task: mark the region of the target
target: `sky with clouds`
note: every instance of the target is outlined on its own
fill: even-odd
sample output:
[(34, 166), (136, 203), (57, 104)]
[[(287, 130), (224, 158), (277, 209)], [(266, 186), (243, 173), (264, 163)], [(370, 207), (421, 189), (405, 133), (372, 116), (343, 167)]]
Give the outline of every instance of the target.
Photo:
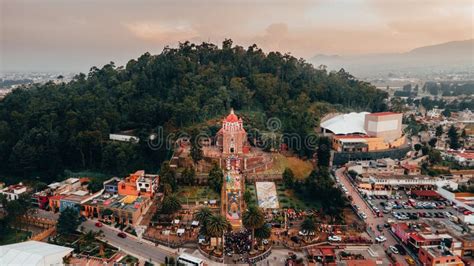
[(185, 40), (196, 42), (210, 41), (220, 45), (225, 38), (232, 38), (234, 43), (245, 47), (255, 43), (266, 51), (277, 50), (284, 53), (288, 52), (298, 57), (309, 58), (317, 54), (328, 54), (351, 55), (358, 54), (403, 52), (422, 46), (473, 38), (474, 24), (474, 1), (467, 0), (278, 0), (89, 0), (0, 0), (0, 71), (87, 71), (93, 65), (100, 66), (110, 61), (120, 65), (146, 52), (160, 53), (165, 45), (173, 47)]

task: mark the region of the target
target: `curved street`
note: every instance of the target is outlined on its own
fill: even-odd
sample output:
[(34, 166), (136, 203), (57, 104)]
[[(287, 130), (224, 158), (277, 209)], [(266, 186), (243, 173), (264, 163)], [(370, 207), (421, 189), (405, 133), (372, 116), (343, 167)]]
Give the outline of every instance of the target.
[[(360, 207), (360, 211), (364, 212), (367, 216), (367, 219), (365, 220), (371, 236), (372, 236), (374, 240), (376, 236), (380, 235), (384, 235), (388, 240), (381, 244), (377, 244), (374, 246), (382, 246), (383, 250), (387, 250), (389, 246), (394, 245), (398, 243), (394, 236), (389, 232), (390, 228), (383, 227), (386, 222), (387, 218), (385, 217), (378, 217), (373, 213), (371, 209), (354, 186), (352, 183), (344, 173), (346, 167), (343, 167), (336, 170), (335, 174), (339, 179), (341, 183), (346, 187), (349, 192), (349, 194), (352, 198), (351, 204), (355, 205)], [(403, 256), (399, 254), (395, 254), (395, 257), (398, 263), (402, 265), (408, 265)], [(382, 232), (377, 231), (377, 225), (382, 225), (383, 228)]]

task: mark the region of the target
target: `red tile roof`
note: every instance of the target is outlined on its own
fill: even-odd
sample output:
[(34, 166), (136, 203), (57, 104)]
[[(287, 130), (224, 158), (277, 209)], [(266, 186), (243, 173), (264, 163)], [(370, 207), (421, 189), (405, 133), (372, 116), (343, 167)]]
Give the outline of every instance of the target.
[(440, 196), (436, 191), (430, 190), (414, 190), (410, 192), (416, 196), (425, 197), (440, 197)]
[(324, 256), (334, 256), (335, 254), (334, 249), (328, 248), (322, 248), (321, 251)]
[(412, 239), (413, 238), (416, 242), (421, 242), (425, 241), (425, 238), (424, 238), (417, 233), (414, 233), (410, 235)]

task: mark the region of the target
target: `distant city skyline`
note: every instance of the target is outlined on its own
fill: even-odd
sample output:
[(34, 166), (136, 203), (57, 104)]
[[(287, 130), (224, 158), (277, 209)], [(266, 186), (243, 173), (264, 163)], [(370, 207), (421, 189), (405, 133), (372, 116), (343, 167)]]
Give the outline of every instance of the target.
[(60, 71), (87, 72), (91, 66), (101, 66), (111, 61), (122, 65), (146, 52), (158, 55), (165, 46), (176, 47), (178, 43), (187, 40), (198, 43), (209, 41), (219, 45), (228, 37), (237, 45), (247, 47), (255, 43), (266, 52), (277, 51), (308, 59), (317, 54), (358, 55), (356, 54), (405, 52), (417, 47), (474, 38), (474, 4), (469, 0), (409, 0), (405, 1), (383, 0), (304, 0), (282, 1), (261, 0), (219, 1), (215, 0), (165, 1), (132, 1), (114, 0), (93, 1), (89, 0), (67, 1), (0, 0), (0, 71)]

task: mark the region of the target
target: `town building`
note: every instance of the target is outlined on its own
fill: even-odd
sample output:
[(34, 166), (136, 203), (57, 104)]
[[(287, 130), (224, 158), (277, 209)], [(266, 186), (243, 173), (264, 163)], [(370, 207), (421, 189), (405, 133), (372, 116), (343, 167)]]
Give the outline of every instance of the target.
[(27, 192), (27, 187), (25, 186), (21, 183), (18, 184), (9, 186), (0, 190), (0, 194), (2, 194), (6, 197), (7, 201), (10, 201), (19, 199), (20, 195), (21, 195)]
[(447, 249), (442, 246), (426, 246), (419, 249), (418, 257), (422, 265), (431, 266), (439, 265), (454, 266), (461, 266), (465, 265), (459, 256), (453, 254)]
[[(88, 178), (69, 178), (61, 182), (57, 182), (50, 184), (46, 190), (34, 194), (32, 200), (34, 204), (54, 212), (63, 211), (67, 208), (73, 208), (79, 212), (81, 204), (92, 198), (99, 196), (104, 191), (102, 190), (92, 194), (87, 188), (89, 180)], [(48, 199), (48, 206), (44, 206), (46, 199)]]
[(145, 170), (139, 170), (125, 178), (125, 179), (118, 182), (118, 194), (125, 196), (129, 195), (132, 196), (141, 196), (151, 198), (154, 196), (158, 189), (159, 181), (159, 176), (155, 175), (145, 174)]
[(65, 195), (60, 195), (63, 197), (60, 197), (59, 202), (59, 211), (61, 212), (65, 210), (66, 208), (70, 208), (75, 210), (79, 213), (82, 204), (102, 194), (102, 191), (93, 194), (86, 190), (79, 190), (77, 191), (71, 192)]
[(355, 180), (359, 189), (370, 195), (374, 194), (379, 195), (391, 195), (393, 191), (400, 190), (412, 191), (419, 190), (435, 190), (439, 187), (447, 186), (457, 188), (457, 184), (450, 180), (439, 177), (434, 177), (421, 175), (417, 176), (403, 175), (379, 174), (363, 174), (357, 176)]
[(118, 193), (118, 185), (120, 181), (120, 179), (116, 177), (114, 177), (104, 182), (104, 191), (105, 193), (116, 194)]
[(402, 133), (402, 113), (387, 112), (375, 113), (362, 112), (360, 113), (338, 114), (332, 114), (323, 118), (320, 125), (323, 135), (332, 136), (332, 148), (338, 152), (368, 152), (391, 149), (400, 147), (407, 143), (405, 137)]
[(98, 218), (104, 221), (120, 223), (124, 224), (137, 225), (140, 218), (151, 204), (152, 200), (146, 197), (130, 195), (122, 195), (105, 193), (100, 196), (83, 203), (81, 207), (81, 215), (91, 218)]

